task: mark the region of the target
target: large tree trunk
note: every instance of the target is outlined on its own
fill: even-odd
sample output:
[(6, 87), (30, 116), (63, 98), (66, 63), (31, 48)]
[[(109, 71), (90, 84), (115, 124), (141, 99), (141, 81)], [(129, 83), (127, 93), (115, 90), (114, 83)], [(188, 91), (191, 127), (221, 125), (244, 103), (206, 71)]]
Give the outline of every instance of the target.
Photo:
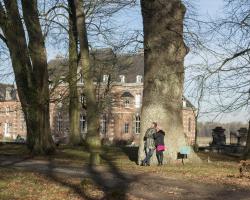
[(30, 150), (35, 154), (43, 154), (52, 153), (54, 150), (54, 146), (50, 131), (49, 118), (49, 90), (48, 83), (47, 60), (44, 41), (38, 16), (37, 3), (35, 0), (28, 1), (26, 0), (22, 0), (22, 8), (25, 25), (27, 30), (28, 44), (25, 37), (24, 26), (22, 23), (19, 13), (17, 3), (16, 1), (5, 1), (6, 14), (1, 4), (0, 6), (0, 25), (6, 38), (11, 58), (16, 81), (18, 93), (25, 116), (27, 127), (27, 143)]
[(69, 112), (70, 134), (70, 143), (74, 145), (78, 145), (81, 141), (80, 130), (79, 117), (80, 119), (79, 105), (79, 101), (77, 89), (77, 69), (78, 65), (77, 60), (78, 53), (77, 40), (76, 16), (76, 14), (75, 5), (73, 1), (69, 0), (68, 0), (69, 14), (69, 75), (68, 79), (69, 83)]
[(250, 119), (249, 122), (248, 131), (246, 144), (243, 156), (243, 159), (245, 159), (249, 158), (250, 154)]
[(86, 99), (87, 111), (87, 122), (88, 126), (87, 135), (87, 143), (90, 153), (90, 164), (96, 165), (100, 164), (100, 154), (101, 144), (99, 132), (99, 124), (98, 105), (97, 107), (95, 88), (92, 75), (90, 66), (89, 47), (88, 43), (86, 26), (85, 19), (85, 14), (83, 10), (83, 0), (74, 0), (76, 8), (77, 29), (80, 46), (80, 58), (79, 65), (81, 66), (84, 78), (84, 91)]
[(144, 32), (144, 71), (145, 75), (144, 80), (143, 101), (142, 110), (142, 133), (140, 137), (139, 162), (144, 158), (143, 145), (143, 138), (147, 128), (148, 128), (154, 120), (159, 124), (166, 133), (165, 140), (165, 144), (167, 147), (167, 152), (164, 153), (165, 161), (170, 162), (176, 160), (177, 154), (182, 146), (187, 146), (184, 134), (182, 120), (182, 102), (184, 75), (184, 58), (188, 51), (183, 40), (183, 20), (185, 12), (185, 7), (180, 0), (171, 0), (167, 1), (157, 0), (141, 0)]

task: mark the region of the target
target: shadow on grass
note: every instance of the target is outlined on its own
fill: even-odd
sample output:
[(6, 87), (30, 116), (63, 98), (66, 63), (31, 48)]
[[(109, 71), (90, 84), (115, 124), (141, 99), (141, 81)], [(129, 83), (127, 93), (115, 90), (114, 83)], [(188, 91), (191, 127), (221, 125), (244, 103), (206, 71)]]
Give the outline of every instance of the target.
[(135, 162), (137, 165), (138, 157), (138, 153), (139, 147), (134, 147), (123, 146), (119, 147), (128, 157), (130, 161)]
[[(113, 158), (109, 154), (108, 150), (104, 150), (101, 156), (102, 160), (105, 164), (101, 166), (88, 165), (86, 169), (81, 169), (87, 171), (87, 175), (82, 177), (82, 184), (75, 184), (59, 176), (57, 172), (55, 172), (56, 166), (53, 158), (49, 158), (48, 171), (44, 174), (49, 179), (61, 185), (69, 188), (73, 190), (73, 191), (84, 199), (91, 200), (97, 199), (104, 200), (124, 200), (128, 199), (127, 195), (130, 183), (134, 182), (138, 180), (139, 176), (134, 176), (123, 173), (115, 164)], [(84, 186), (88, 185), (93, 188), (92, 191), (94, 193), (103, 193), (103, 195), (99, 195), (99, 197), (93, 197), (90, 193), (89, 195), (88, 186), (86, 187)]]

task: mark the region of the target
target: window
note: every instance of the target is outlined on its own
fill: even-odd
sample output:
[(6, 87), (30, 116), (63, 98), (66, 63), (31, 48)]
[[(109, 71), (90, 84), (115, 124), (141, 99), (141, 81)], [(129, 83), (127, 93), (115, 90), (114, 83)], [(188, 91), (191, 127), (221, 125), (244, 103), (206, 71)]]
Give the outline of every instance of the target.
[(82, 71), (81, 70), (79, 74), (80, 78), (79, 79), (79, 83), (83, 84), (84, 83), (84, 79)]
[(190, 133), (191, 129), (191, 118), (188, 118), (188, 130)]
[(138, 114), (135, 118), (135, 132), (136, 134), (140, 133), (140, 117)]
[(137, 75), (136, 78), (136, 83), (141, 83), (142, 81), (142, 76), (141, 75)]
[(9, 115), (10, 111), (10, 107), (6, 107), (5, 109), (6, 113), (6, 115)]
[(80, 102), (81, 104), (85, 104), (85, 96), (82, 92), (80, 95)]
[(21, 130), (24, 131), (26, 129), (26, 125), (24, 113), (22, 111), (20, 115), (21, 126)]
[(101, 128), (100, 126), (101, 130), (100, 128), (102, 134), (106, 134), (107, 132), (107, 116), (105, 113), (102, 117), (101, 122)]
[(5, 122), (4, 129), (4, 136), (6, 137), (10, 137), (10, 128), (12, 124), (7, 122), (6, 124)]
[(121, 83), (125, 83), (125, 76), (123, 75), (118, 76), (120, 77), (120, 81)]
[(62, 115), (60, 111), (57, 116), (57, 131), (60, 132), (61, 132), (63, 127), (63, 122), (62, 124), (63, 120)]
[(135, 97), (135, 106), (136, 108), (140, 108), (141, 106), (141, 95), (140, 94), (136, 94)]
[(109, 76), (110, 75), (103, 75), (103, 82), (108, 82)]
[(82, 114), (80, 114), (80, 133), (85, 133), (86, 131), (86, 117)]
[(184, 98), (182, 99), (183, 103), (183, 107), (186, 108), (187, 107), (187, 103), (185, 99)]
[(129, 131), (129, 123), (125, 123), (124, 126), (124, 133), (128, 133)]
[(130, 103), (129, 99), (125, 99), (124, 104), (125, 108), (128, 108)]

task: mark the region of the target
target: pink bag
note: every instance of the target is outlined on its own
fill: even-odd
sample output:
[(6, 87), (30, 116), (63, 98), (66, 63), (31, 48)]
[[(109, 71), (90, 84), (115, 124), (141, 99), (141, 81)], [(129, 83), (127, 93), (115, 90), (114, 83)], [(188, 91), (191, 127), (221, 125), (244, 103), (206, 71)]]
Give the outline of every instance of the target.
[(165, 146), (163, 145), (158, 145), (156, 149), (158, 151), (165, 151)]

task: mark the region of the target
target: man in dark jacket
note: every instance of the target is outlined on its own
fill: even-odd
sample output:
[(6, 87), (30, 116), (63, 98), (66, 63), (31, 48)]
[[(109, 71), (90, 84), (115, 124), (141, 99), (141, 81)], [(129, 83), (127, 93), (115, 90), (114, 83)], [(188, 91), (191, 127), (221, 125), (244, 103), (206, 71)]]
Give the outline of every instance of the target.
[(149, 129), (147, 129), (147, 130), (144, 137), (144, 148), (146, 156), (144, 160), (143, 160), (141, 165), (146, 166), (150, 166), (150, 160), (153, 154), (155, 147), (154, 134), (156, 133), (156, 129), (157, 123), (155, 122), (154, 121)]
[(156, 128), (156, 133), (154, 135), (155, 144), (156, 148), (156, 154), (158, 162), (158, 166), (163, 165), (163, 151), (165, 150), (164, 139), (165, 133), (159, 126), (159, 124)]

